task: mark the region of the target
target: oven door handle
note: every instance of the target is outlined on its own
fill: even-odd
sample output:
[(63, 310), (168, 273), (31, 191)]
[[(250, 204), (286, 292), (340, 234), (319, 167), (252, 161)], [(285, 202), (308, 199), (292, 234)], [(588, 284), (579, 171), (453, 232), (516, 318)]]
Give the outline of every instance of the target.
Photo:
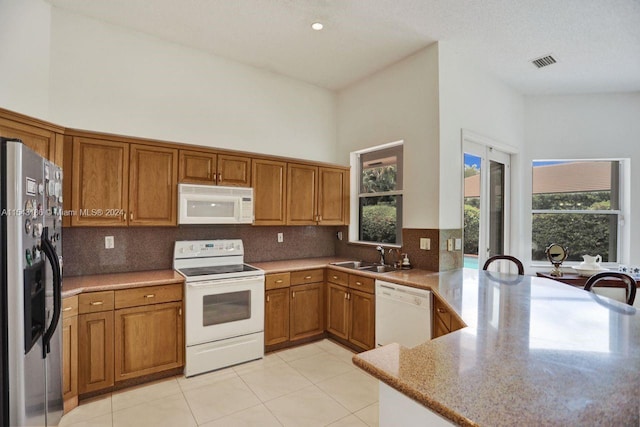
[(219, 286), (231, 284), (237, 285), (243, 283), (261, 281), (264, 283), (264, 276), (253, 276), (251, 277), (245, 277), (225, 279), (215, 280), (198, 281), (192, 282), (187, 282), (187, 286), (191, 288), (218, 287)]

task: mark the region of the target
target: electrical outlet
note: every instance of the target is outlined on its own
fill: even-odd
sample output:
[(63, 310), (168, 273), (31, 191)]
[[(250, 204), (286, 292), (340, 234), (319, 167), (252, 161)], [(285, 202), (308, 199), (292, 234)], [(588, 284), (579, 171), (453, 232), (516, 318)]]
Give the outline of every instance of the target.
[(453, 251), (454, 249), (454, 239), (447, 239), (447, 251)]
[(114, 247), (114, 236), (105, 236), (105, 249), (113, 249)]
[(425, 250), (430, 250), (430, 238), (420, 238), (420, 249)]
[(282, 243), (283, 241), (283, 233), (277, 233), (277, 241), (278, 243)]

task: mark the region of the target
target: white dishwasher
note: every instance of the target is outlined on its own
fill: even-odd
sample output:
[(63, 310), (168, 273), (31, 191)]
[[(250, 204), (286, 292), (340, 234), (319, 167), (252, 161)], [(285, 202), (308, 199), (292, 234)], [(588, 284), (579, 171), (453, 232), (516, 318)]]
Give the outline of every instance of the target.
[(394, 342), (406, 347), (410, 348), (430, 340), (432, 336), (432, 308), (431, 291), (414, 288), (387, 282), (380, 280), (375, 280), (376, 296), (375, 334), (377, 347)]

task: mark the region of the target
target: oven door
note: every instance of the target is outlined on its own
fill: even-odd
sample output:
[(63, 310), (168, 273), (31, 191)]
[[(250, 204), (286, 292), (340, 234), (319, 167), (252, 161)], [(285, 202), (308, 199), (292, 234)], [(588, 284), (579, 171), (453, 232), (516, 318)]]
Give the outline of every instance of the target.
[(198, 282), (186, 282), (186, 342), (188, 346), (264, 331), (264, 276), (254, 276), (241, 278), (214, 280)]

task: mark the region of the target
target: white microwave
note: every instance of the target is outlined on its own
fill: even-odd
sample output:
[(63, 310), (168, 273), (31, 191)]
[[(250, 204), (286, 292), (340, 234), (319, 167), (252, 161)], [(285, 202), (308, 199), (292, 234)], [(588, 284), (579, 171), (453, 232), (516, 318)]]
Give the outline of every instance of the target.
[(178, 184), (178, 212), (179, 224), (249, 224), (253, 222), (254, 216), (253, 189), (241, 187), (228, 187), (208, 185)]

